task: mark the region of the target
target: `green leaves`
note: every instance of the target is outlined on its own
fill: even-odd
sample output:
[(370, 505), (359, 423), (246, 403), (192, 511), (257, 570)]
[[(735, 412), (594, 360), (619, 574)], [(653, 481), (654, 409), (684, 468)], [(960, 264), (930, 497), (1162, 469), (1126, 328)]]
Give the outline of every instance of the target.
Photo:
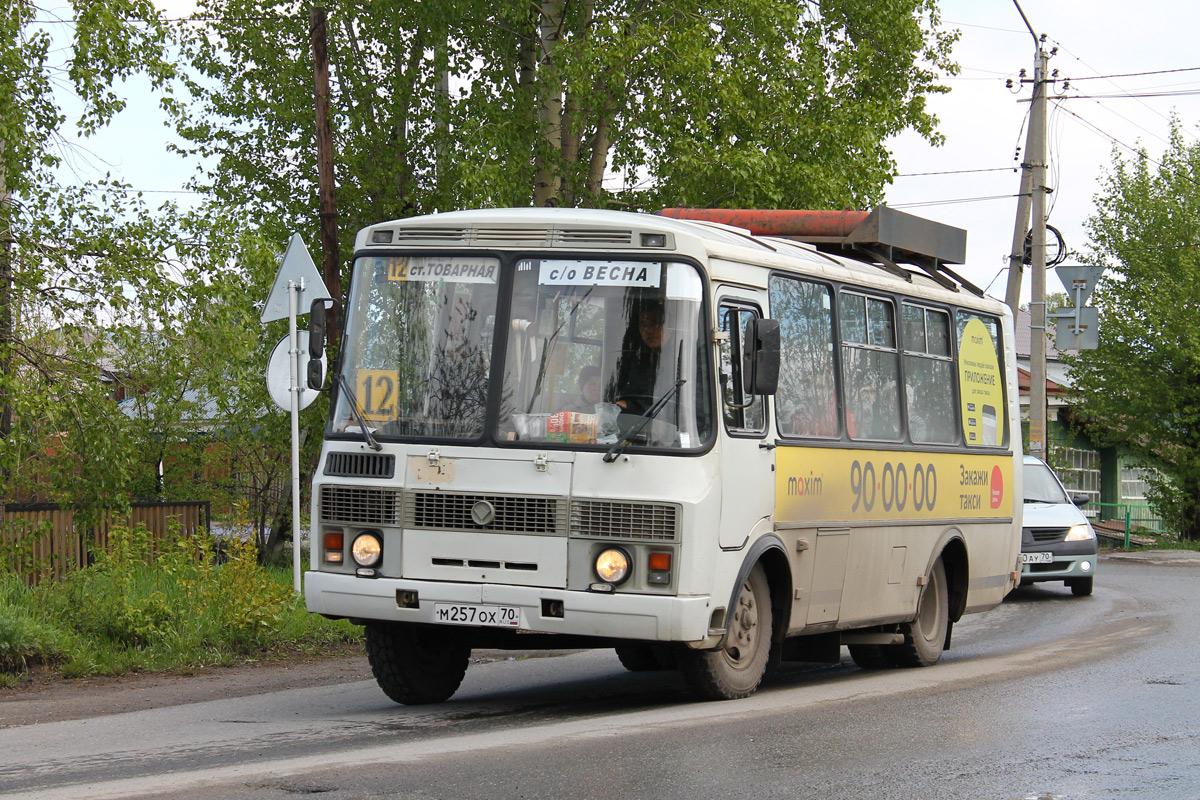
[(1114, 153), (1113, 164), (1097, 200), (1097, 210), (1087, 224), (1091, 240), (1084, 262), (1108, 269), (1094, 295), (1093, 304), (1100, 309), (1100, 347), (1069, 359), (1077, 391), (1073, 402), (1094, 440), (1118, 445), (1138, 461), (1159, 471), (1150, 479), (1158, 512), (1187, 538), (1200, 538), (1200, 371), (1200, 339), (1195, 322), (1200, 316), (1200, 145), (1184, 143), (1177, 120), (1172, 125), (1169, 149), (1155, 164), (1144, 150), (1127, 162)]

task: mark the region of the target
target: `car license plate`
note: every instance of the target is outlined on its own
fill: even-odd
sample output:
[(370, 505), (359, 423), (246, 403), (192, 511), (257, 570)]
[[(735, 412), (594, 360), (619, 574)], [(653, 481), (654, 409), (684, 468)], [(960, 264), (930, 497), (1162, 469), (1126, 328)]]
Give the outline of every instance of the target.
[(448, 604), (436, 603), (434, 607), (434, 623), (519, 628), (521, 616), (519, 607), (465, 604)]
[(1053, 560), (1053, 554), (1049, 552), (1037, 552), (1035, 553), (1021, 553), (1021, 560), (1023, 564), (1042, 563), (1051, 563)]

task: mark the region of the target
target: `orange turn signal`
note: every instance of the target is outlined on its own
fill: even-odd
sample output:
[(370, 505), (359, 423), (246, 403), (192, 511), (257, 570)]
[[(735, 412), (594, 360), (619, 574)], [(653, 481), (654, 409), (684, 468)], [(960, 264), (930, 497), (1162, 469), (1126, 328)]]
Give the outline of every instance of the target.
[(323, 537), (324, 550), (325, 554), (325, 561), (331, 563), (341, 563), (343, 559), (344, 535), (340, 532), (326, 532)]
[(671, 567), (671, 554), (666, 552), (650, 553), (648, 566), (650, 571), (669, 571)]

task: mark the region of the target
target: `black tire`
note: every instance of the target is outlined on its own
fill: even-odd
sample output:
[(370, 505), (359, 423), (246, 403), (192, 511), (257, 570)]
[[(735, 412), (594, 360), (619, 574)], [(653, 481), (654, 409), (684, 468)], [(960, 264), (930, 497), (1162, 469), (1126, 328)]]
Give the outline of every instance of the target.
[(859, 644), (861, 645), (848, 645), (848, 649), (852, 659), (859, 668), (869, 670), (885, 669), (896, 666), (889, 645)]
[(366, 625), (365, 638), (369, 662), (378, 685), (389, 698), (398, 703), (409, 705), (440, 703), (450, 698), (461, 684), (469, 662), (470, 648), (453, 634), (442, 629), (399, 624), (372, 623)]
[(1093, 592), (1094, 577), (1088, 577), (1086, 578), (1077, 578), (1066, 581), (1070, 587), (1074, 596), (1090, 596)]
[(916, 617), (912, 622), (901, 625), (901, 631), (905, 636), (905, 643), (894, 646), (891, 655), (899, 667), (920, 667), (931, 666), (939, 661), (944, 650), (949, 624), (948, 588), (944, 565), (940, 558), (934, 563), (928, 582), (919, 600)]
[(734, 608), (727, 615), (727, 632), (725, 648), (718, 650), (685, 650), (678, 654), (679, 667), (693, 690), (706, 699), (721, 700), (745, 698), (756, 690), (764, 674), (770, 652), (772, 633), (772, 613), (768, 581), (761, 565), (755, 565), (743, 585)]

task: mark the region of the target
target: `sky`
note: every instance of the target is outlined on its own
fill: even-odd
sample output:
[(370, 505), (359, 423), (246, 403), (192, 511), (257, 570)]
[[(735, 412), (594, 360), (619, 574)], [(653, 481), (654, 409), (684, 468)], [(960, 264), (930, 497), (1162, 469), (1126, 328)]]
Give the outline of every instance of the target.
[[(1086, 220), (1092, 213), (1101, 178), (1111, 166), (1114, 147), (1124, 159), (1143, 146), (1156, 161), (1166, 149), (1171, 112), (1178, 114), (1186, 142), (1195, 142), (1200, 132), (1200, 51), (1195, 46), (1196, 31), (1200, 29), (1200, 3), (1183, 0), (1148, 0), (1140, 4), (1111, 0), (1020, 0), (1032, 29), (1047, 36), (1046, 50), (1057, 49), (1048, 66), (1071, 84), (1064, 92), (1061, 79), (1050, 92), (1048, 124), (1049, 175), (1048, 222), (1062, 233), (1068, 250), (1087, 251)], [(934, 149), (913, 133), (891, 142), (900, 174), (885, 194), (888, 205), (967, 230), (967, 264), (956, 270), (997, 297), (1004, 298), (1019, 188), (1017, 147), (1023, 148), (1031, 87), (1009, 90), (1004, 83), (1024, 69), (1032, 77), (1036, 50), (1034, 40), (1012, 0), (942, 0), (942, 23), (962, 32), (954, 53), (962, 72), (944, 82), (952, 90), (929, 101), (946, 143)], [(1056, 275), (1047, 275), (1047, 292), (1063, 291)], [(1026, 269), (1022, 298), (1029, 299), (1029, 277)], [(1105, 78), (1098, 77), (1146, 72), (1163, 74)], [(1148, 92), (1166, 97), (1133, 97)], [(1099, 100), (1084, 96), (1109, 95)]]
[[(1137, 5), (1124, 0), (1020, 0), (1032, 29), (1047, 36), (1046, 49), (1058, 48), (1049, 65), (1061, 78), (1052, 91), (1048, 130), (1050, 199), (1048, 222), (1062, 232), (1068, 249), (1086, 250), (1085, 223), (1115, 147), (1125, 159), (1141, 146), (1155, 159), (1166, 149), (1170, 114), (1178, 114), (1186, 141), (1194, 142), (1200, 134), (1200, 52), (1193, 41), (1200, 26), (1200, 4), (1192, 0), (1151, 0)], [(1024, 148), (1030, 88), (1006, 89), (1005, 78), (1016, 79), (1023, 68), (1032, 76), (1035, 53), (1034, 41), (1013, 0), (942, 0), (942, 24), (962, 32), (953, 54), (962, 73), (943, 82), (952, 91), (929, 100), (946, 143), (934, 148), (915, 134), (905, 134), (890, 142), (900, 173), (886, 193), (886, 202), (896, 208), (967, 230), (967, 261), (955, 270), (996, 297), (1005, 296), (1007, 255), (1012, 241), (1020, 177), (1017, 147)], [(91, 179), (108, 170), (147, 194), (149, 201), (173, 199), (187, 205), (197, 198), (180, 191), (196, 167), (192, 161), (168, 153), (165, 144), (173, 138), (146, 84), (138, 79), (124, 87), (130, 103), (111, 128), (84, 143), (88, 159), (74, 159), (80, 176)], [(192, 0), (158, 0), (170, 17), (185, 16), (194, 5)], [(1061, 290), (1056, 276), (1047, 276), (1048, 292)], [(1022, 297), (1030, 296), (1027, 273)], [(1065, 91), (1061, 79), (1071, 80)]]

